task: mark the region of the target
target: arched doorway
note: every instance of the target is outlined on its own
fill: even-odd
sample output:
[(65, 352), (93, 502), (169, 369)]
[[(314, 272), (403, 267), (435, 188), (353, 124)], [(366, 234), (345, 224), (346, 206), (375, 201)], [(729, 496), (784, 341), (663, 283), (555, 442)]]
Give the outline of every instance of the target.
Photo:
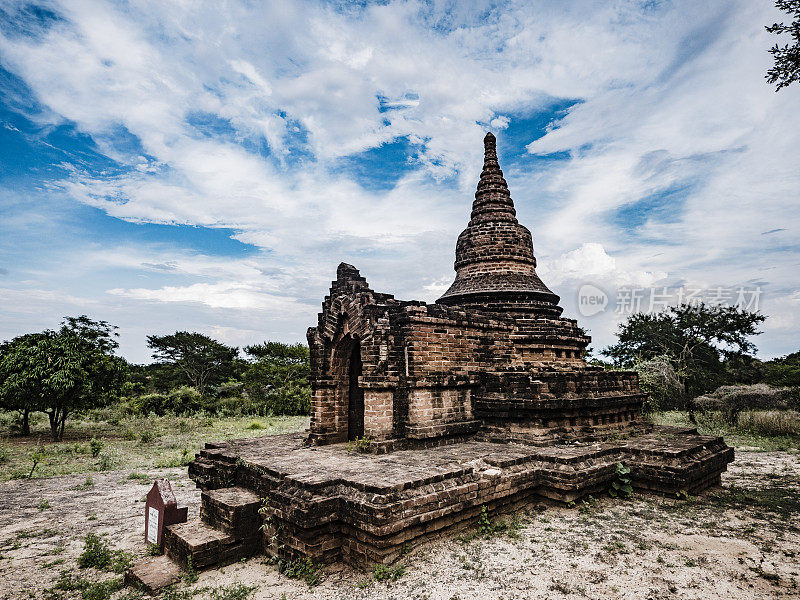
[(362, 364), (359, 340), (355, 340), (352, 346), (348, 363), (349, 384), (348, 393), (348, 440), (353, 440), (357, 438), (363, 438), (364, 434), (364, 391), (359, 385), (359, 377), (362, 373)]

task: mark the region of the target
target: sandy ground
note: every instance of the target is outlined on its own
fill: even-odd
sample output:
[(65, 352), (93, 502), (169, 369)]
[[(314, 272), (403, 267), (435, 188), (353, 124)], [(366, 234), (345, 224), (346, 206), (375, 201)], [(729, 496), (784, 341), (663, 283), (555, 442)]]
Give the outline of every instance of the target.
[[(723, 477), (724, 488), (698, 498), (677, 501), (640, 493), (627, 502), (608, 498), (572, 508), (539, 505), (522, 517), (521, 525), (511, 531), (469, 541), (438, 542), (425, 546), (406, 557), (406, 572), (397, 582), (379, 583), (366, 574), (346, 569), (326, 574), (320, 585), (310, 589), (304, 582), (288, 579), (259, 557), (221, 569), (201, 573), (197, 582), (188, 587), (196, 598), (218, 598), (227, 586), (238, 583), (254, 586), (251, 599), (343, 599), (348, 598), (417, 599), (608, 598), (645, 599), (671, 598), (724, 599), (800, 598), (800, 455), (794, 453), (737, 452), (737, 460)], [(0, 483), (0, 599), (80, 597), (78, 592), (48, 592), (66, 569), (91, 578), (109, 577), (75, 566), (87, 532), (102, 533), (113, 547), (143, 554), (143, 497), (150, 483), (128, 478), (129, 470), (93, 475), (89, 486), (86, 474)], [(199, 512), (199, 494), (183, 469), (161, 469), (147, 475), (170, 477), (179, 500), (190, 505), (190, 519)], [(114, 598), (138, 597), (129, 590), (122, 590)], [(39, 510), (45, 500), (50, 507)]]

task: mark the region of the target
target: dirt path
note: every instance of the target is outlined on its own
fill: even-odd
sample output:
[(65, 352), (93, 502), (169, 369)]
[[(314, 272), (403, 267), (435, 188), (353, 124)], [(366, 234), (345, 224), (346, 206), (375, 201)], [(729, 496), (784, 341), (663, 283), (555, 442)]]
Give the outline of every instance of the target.
[[(209, 597), (221, 587), (237, 583), (256, 586), (251, 598), (360, 598), (454, 600), (516, 598), (671, 598), (724, 599), (800, 598), (800, 454), (740, 452), (724, 478), (724, 488), (701, 498), (673, 500), (641, 495), (625, 503), (607, 498), (573, 508), (537, 507), (512, 530), (469, 542), (451, 541), (432, 544), (407, 556), (405, 574), (395, 583), (377, 583), (366, 574), (345, 570), (327, 575), (317, 588), (284, 577), (260, 558), (202, 574), (190, 588), (198, 599)], [(64, 569), (78, 570), (75, 562), (88, 531), (106, 535), (111, 546), (142, 554), (143, 498), (150, 482), (127, 478), (129, 471), (92, 475), (93, 485), (86, 485), (86, 475), (0, 483), (0, 599), (44, 598)], [(150, 477), (170, 476), (179, 499), (190, 506), (190, 518), (198, 513), (199, 495), (181, 468), (147, 472)], [(121, 591), (114, 597), (125, 597), (130, 591)], [(50, 507), (39, 509), (44, 500)]]

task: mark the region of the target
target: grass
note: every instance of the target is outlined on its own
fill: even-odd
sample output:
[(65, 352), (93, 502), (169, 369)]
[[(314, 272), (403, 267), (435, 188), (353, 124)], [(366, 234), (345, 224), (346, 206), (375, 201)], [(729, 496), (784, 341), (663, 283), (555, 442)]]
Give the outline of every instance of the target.
[(205, 442), (301, 431), (308, 426), (308, 417), (267, 417), (260, 421), (261, 429), (251, 428), (253, 417), (240, 417), (211, 418), (206, 416), (182, 417), (123, 417), (105, 410), (80, 416), (68, 421), (63, 442), (51, 442), (49, 436), (49, 426), (45, 415), (31, 415), (32, 435), (28, 437), (12, 436), (10, 419), (0, 419), (0, 481), (27, 478), (32, 466), (31, 452), (41, 447), (44, 455), (38, 462), (33, 477), (99, 472), (113, 469), (143, 471), (155, 468), (179, 467), (188, 463)]
[(656, 424), (692, 427), (696, 426), (700, 434), (707, 435), (723, 436), (729, 445), (740, 448), (747, 447), (769, 452), (800, 450), (800, 414), (793, 411), (745, 411), (740, 414), (737, 427), (732, 427), (718, 415), (713, 413), (704, 415), (696, 412), (697, 425), (691, 424), (687, 411), (668, 411), (650, 415), (650, 419)]

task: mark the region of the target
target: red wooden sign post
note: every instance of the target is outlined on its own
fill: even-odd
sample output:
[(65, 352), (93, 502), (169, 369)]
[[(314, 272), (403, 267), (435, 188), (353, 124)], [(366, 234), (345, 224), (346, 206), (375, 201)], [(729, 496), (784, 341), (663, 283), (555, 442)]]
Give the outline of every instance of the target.
[(154, 482), (153, 486), (146, 496), (145, 519), (145, 534), (146, 542), (161, 547), (163, 539), (163, 531), (166, 526), (187, 521), (188, 507), (179, 507), (168, 479), (159, 479)]

